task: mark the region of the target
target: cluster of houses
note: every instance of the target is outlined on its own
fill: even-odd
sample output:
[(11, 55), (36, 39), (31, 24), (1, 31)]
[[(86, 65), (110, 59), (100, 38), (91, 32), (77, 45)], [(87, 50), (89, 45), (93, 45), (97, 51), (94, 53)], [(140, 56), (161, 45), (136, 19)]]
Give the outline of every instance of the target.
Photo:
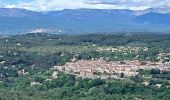
[(148, 48), (146, 47), (133, 47), (129, 46), (125, 47), (123, 46), (119, 46), (114, 48), (113, 47), (103, 48), (99, 47), (95, 50), (100, 52), (101, 51), (106, 51), (117, 52), (115, 51), (124, 52), (128, 52), (126, 51), (133, 52), (139, 52), (140, 50), (147, 51), (148, 51)]
[(61, 66), (54, 66), (54, 70), (56, 70), (64, 72), (69, 74), (73, 74), (80, 77), (91, 78), (100, 78), (104, 79), (109, 78), (120, 78), (120, 77), (123, 73), (123, 76), (133, 76), (138, 75), (138, 72), (136, 72), (140, 69), (144, 69), (148, 70), (154, 68), (159, 68), (161, 70), (166, 70), (170, 68), (170, 63), (163, 64), (161, 63), (149, 62), (151, 61), (146, 62), (142, 62), (137, 60), (131, 61), (126, 61), (123, 64), (119, 61), (106, 62), (105, 60), (78, 60), (80, 61), (72, 62), (67, 62), (65, 65)]

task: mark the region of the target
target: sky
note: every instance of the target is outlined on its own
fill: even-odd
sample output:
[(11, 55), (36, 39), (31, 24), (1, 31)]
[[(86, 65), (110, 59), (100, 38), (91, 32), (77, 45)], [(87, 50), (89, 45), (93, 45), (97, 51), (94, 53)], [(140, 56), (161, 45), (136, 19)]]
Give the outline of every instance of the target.
[(71, 9), (78, 9), (82, 8), (89, 9), (122, 9), (139, 10), (143, 10), (151, 8), (162, 8), (165, 10), (170, 10), (170, 0), (0, 0), (0, 8), (22, 8), (34, 11), (52, 11), (56, 10)]

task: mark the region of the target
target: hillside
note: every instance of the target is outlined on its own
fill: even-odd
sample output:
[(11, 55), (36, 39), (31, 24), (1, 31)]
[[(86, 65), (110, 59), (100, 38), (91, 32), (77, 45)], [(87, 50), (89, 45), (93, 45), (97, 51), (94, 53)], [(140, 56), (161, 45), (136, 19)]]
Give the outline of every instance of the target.
[[(39, 33), (29, 33), (29, 34), (9, 36), (0, 36), (0, 100), (138, 100), (169, 100), (170, 94), (170, 61), (170, 35), (142, 34), (120, 34), (116, 35), (110, 34), (96, 34), (74, 35), (62, 35)], [(60, 67), (64, 67), (63, 71), (59, 71)], [(73, 68), (71, 72), (66, 68), (71, 68)], [(136, 70), (133, 68), (141, 68), (143, 69)], [(134, 69), (129, 71), (129, 67)], [(90, 68), (90, 74), (82, 74), (85, 73), (89, 73)]]

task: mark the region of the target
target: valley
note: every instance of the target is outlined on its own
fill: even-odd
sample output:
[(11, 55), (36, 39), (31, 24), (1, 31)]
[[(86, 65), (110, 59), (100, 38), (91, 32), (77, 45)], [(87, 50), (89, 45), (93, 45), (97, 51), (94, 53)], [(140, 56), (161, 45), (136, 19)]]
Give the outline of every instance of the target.
[(15, 98), (19, 99), (38, 100), (45, 100), (49, 99), (56, 100), (76, 100), (74, 99), (85, 100), (91, 99), (98, 100), (109, 100), (113, 99), (117, 100), (121, 99), (130, 100), (168, 100), (170, 92), (169, 90), (170, 84), (170, 35), (166, 34), (94, 34), (77, 34), (73, 35), (40, 33), (27, 33), (29, 34), (0, 36), (0, 99), (5, 100), (12, 100)]

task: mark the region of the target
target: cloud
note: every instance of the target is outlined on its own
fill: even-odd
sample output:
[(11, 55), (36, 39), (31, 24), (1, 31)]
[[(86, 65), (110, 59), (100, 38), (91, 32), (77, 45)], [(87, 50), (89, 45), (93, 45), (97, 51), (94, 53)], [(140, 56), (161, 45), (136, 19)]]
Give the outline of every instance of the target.
[(87, 3), (96, 4), (101, 4), (99, 3), (106, 4), (116, 5), (123, 6), (123, 5), (126, 6), (127, 8), (132, 7), (144, 7), (144, 6), (152, 8), (161, 8), (167, 6), (165, 7), (170, 7), (170, 0), (86, 0)]
[(13, 8), (23, 8), (35, 11), (51, 11), (55, 10), (70, 9), (88, 8), (93, 9), (123, 9), (138, 10), (142, 10), (150, 8), (164, 8), (169, 9), (170, 7), (170, 0), (15, 0), (15, 2), (9, 2), (13, 0), (3, 0), (1, 1), (0, 2), (0, 7)]
[(4, 7), (11, 8), (15, 7), (19, 8), (23, 8), (36, 11), (48, 11), (55, 10), (70, 9), (88, 8), (95, 9), (112, 9), (116, 7), (115, 5), (105, 4), (94, 4), (86, 3), (85, 0), (35, 0), (31, 2), (24, 2), (22, 1), (18, 3), (14, 4), (6, 4), (6, 6)]

